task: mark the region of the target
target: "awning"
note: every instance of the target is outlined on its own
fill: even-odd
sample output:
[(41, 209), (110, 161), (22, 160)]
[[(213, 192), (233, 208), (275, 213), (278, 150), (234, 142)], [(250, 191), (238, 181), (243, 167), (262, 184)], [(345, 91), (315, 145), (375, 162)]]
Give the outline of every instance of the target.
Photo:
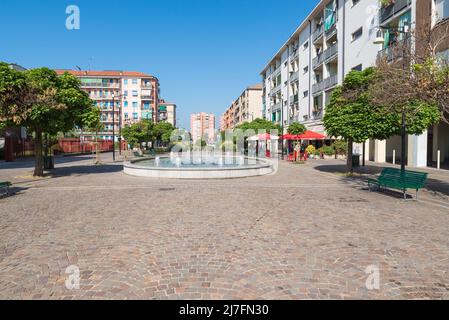
[(294, 135), (288, 134), (283, 136), (283, 139), (286, 140), (326, 140), (327, 138), (326, 136), (316, 132), (310, 131), (306, 131), (306, 132), (300, 135)]

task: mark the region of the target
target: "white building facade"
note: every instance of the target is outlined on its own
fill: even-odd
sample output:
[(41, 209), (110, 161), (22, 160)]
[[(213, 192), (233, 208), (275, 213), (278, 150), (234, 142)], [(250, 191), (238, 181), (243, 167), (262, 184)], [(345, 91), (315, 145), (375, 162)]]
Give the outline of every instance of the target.
[[(382, 7), (379, 0), (322, 0), (313, 10), (264, 68), (261, 73), (263, 81), (263, 114), (265, 118), (283, 126), (285, 131), (292, 122), (301, 122), (310, 130), (326, 134), (322, 120), (334, 88), (342, 83), (346, 74), (352, 70), (362, 70), (375, 65), (378, 55), (391, 55), (390, 47), (403, 39), (390, 35), (386, 37), (384, 45), (374, 43), (380, 26), (396, 28), (408, 25), (413, 29), (416, 24), (417, 10), (430, 2), (435, 10), (445, 6), (440, 3), (448, 0), (397, 0), (387, 6)], [(394, 137), (386, 141), (368, 141), (365, 145), (365, 159), (380, 162), (392, 161), (393, 153), (400, 157), (400, 137)], [(431, 157), (427, 153), (429, 138), (427, 132), (420, 136), (408, 136), (408, 164), (413, 167), (426, 167)], [(356, 146), (360, 151), (363, 146)], [(447, 155), (449, 161), (449, 150), (447, 150)]]

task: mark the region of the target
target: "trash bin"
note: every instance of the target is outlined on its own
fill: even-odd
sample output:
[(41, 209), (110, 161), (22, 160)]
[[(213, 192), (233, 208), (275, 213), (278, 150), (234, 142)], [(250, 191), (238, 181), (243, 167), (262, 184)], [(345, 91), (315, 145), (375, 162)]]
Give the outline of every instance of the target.
[(49, 170), (54, 169), (54, 156), (44, 156), (44, 169)]
[(360, 166), (360, 155), (356, 154), (355, 153), (352, 157), (352, 164), (353, 168), (361, 167)]

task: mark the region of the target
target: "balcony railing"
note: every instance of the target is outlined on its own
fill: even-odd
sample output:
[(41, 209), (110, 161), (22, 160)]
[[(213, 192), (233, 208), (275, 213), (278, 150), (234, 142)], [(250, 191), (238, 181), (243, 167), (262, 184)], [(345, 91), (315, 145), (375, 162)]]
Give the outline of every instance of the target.
[(271, 93), (274, 94), (281, 90), (281, 86), (280, 84), (276, 86), (277, 87), (272, 88)]
[(322, 25), (318, 27), (317, 28), (313, 33), (312, 37), (313, 41), (314, 42), (322, 36), (324, 31), (324, 25)]
[(329, 60), (338, 54), (338, 43), (336, 43), (334, 44), (323, 52), (318, 55), (318, 56), (314, 58), (312, 64), (314, 69), (321, 65), (323, 63)]
[(270, 109), (271, 109), (271, 112), (273, 112), (277, 110), (281, 109), (281, 103), (277, 103), (277, 104), (272, 105)]
[(291, 72), (290, 75), (290, 81), (293, 82), (297, 81), (299, 77), (299, 75), (298, 71), (293, 71), (295, 72)]
[(395, 0), (395, 2), (387, 6), (382, 7), (380, 13), (380, 22), (382, 23), (394, 16), (406, 8), (410, 5), (411, 5), (411, 0)]
[(327, 78), (322, 81), (317, 83), (312, 86), (312, 93), (315, 94), (319, 92), (327, 90), (338, 84), (338, 75), (334, 75)]
[(395, 60), (398, 60), (404, 57), (404, 50), (408, 52), (408, 51), (411, 47), (411, 43), (410, 38), (408, 38), (396, 42), (391, 44), (391, 45), (379, 51), (378, 55), (378, 59), (384, 59), (386, 58), (388, 62), (391, 62)]
[(112, 83), (106, 83), (108, 84), (102, 83), (81, 83), (81, 87), (84, 88), (113, 88), (118, 89), (120, 88), (120, 84), (116, 83), (110, 84)]

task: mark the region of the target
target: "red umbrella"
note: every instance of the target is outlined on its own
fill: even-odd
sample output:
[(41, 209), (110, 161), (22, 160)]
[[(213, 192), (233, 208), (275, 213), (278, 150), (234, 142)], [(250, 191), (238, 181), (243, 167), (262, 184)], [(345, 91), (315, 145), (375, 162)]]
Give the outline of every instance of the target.
[(294, 135), (288, 134), (283, 136), (283, 139), (286, 140), (325, 140), (327, 137), (324, 135), (311, 131), (306, 131), (306, 132), (300, 135)]

